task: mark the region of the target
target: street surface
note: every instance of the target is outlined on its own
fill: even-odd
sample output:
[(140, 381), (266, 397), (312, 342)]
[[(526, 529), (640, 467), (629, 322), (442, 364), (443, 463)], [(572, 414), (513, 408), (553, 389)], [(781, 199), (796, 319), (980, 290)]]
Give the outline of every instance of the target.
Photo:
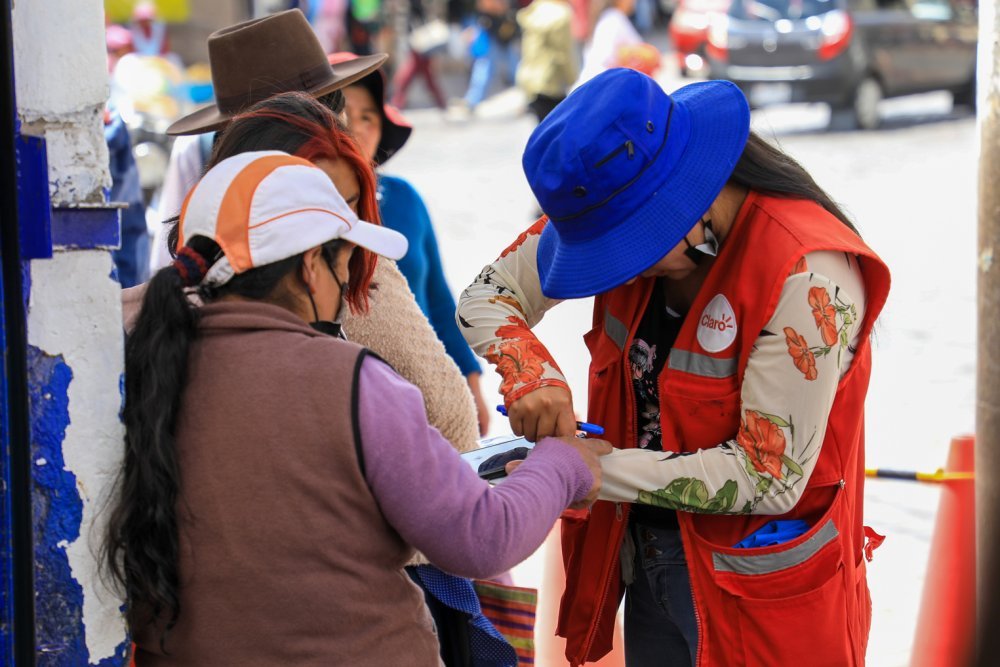
[[(821, 106), (788, 106), (754, 113), (753, 127), (797, 158), (854, 219), (868, 243), (885, 259), (893, 273), (893, 290), (875, 332), (873, 376), (867, 403), (867, 458), (870, 467), (931, 471), (945, 464), (950, 437), (973, 431), (974, 417), (977, 132), (974, 116), (964, 110), (952, 110), (950, 94), (940, 93), (884, 102), (882, 128), (872, 132), (826, 132), (827, 109)], [(534, 124), (516, 90), (508, 90), (485, 102), (470, 121), (457, 122), (430, 108), (406, 112), (416, 129), (405, 149), (389, 163), (386, 172), (407, 177), (423, 195), (434, 221), (446, 273), (455, 296), (533, 220), (536, 207), (520, 166), (520, 155)], [(873, 667), (901, 667), (908, 662), (939, 494), (932, 485), (876, 480), (867, 486), (866, 522), (888, 538), (868, 567), (875, 614), (867, 661)], [(562, 303), (536, 330), (569, 378), (578, 412), (585, 416), (588, 355), (580, 337), (590, 328), (590, 299)], [(537, 555), (513, 572), (517, 583), (532, 586), (540, 584), (540, 559)], [(483, 378), (487, 401), (497, 398), (498, 376), (487, 370)], [(668, 72), (660, 79), (668, 92), (685, 83)], [(509, 432), (505, 419), (495, 414), (490, 434)]]

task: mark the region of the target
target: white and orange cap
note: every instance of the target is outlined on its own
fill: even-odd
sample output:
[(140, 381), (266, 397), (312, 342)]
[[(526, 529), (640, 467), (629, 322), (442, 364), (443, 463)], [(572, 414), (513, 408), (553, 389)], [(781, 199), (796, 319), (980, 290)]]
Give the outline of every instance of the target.
[(209, 237), (219, 245), (224, 255), (207, 270), (201, 284), (218, 286), (226, 283), (235, 275), (291, 257), (336, 239), (341, 239), (393, 260), (403, 258), (409, 246), (406, 238), (396, 231), (358, 219), (325, 172), (307, 160), (278, 151), (260, 151), (240, 154), (223, 160), (206, 173), (187, 197), (180, 215), (178, 248), (183, 247), (187, 239), (197, 236)]

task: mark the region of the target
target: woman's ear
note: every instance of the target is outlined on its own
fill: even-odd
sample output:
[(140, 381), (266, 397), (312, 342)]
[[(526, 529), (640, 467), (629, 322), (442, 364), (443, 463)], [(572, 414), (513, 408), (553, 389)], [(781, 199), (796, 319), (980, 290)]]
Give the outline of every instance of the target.
[(303, 261), (300, 268), (300, 277), (311, 295), (316, 293), (320, 274), (322, 270), (323, 257), (321, 247), (317, 246), (307, 251), (303, 254)]

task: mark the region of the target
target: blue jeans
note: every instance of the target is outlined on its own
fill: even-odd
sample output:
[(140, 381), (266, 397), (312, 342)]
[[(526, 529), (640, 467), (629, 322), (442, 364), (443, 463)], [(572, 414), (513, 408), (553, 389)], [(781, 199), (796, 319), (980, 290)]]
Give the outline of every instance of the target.
[(503, 46), (490, 35), (488, 39), (489, 45), (486, 55), (475, 58), (471, 71), (469, 86), (464, 99), (470, 108), (474, 108), (480, 104), (488, 93), (491, 84), (500, 66), (506, 66), (509, 83), (514, 84), (519, 55), (516, 43), (512, 41)]
[(629, 531), (635, 546), (634, 569), (634, 580), (626, 589), (624, 636), (626, 667), (686, 667), (695, 663), (698, 639), (698, 631), (687, 565), (679, 530), (672, 528), (661, 528), (630, 521)]

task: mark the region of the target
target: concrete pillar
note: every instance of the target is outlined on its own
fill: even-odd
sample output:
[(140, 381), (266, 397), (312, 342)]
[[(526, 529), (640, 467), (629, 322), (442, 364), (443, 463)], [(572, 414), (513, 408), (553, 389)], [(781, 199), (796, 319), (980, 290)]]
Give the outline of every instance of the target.
[[(122, 665), (128, 643), (119, 594), (105, 587), (97, 558), (103, 526), (101, 510), (121, 462), (123, 431), (119, 416), (122, 401), (123, 345), (119, 286), (113, 275), (112, 246), (117, 236), (117, 217), (102, 207), (110, 179), (103, 130), (103, 111), (108, 92), (102, 0), (49, 0), (12, 3), (17, 112), (22, 133), (43, 138), (47, 145), (48, 184), (53, 210), (53, 258), (30, 260), (26, 270), (29, 399), (31, 418), (37, 665)], [(96, 226), (77, 223), (84, 219), (98, 222)]]
[(997, 186), (1000, 181), (1000, 84), (998, 80), (997, 59), (1000, 55), (1000, 32), (998, 0), (980, 2), (980, 15), (978, 73), (978, 116), (980, 131), (978, 272), (978, 307), (976, 453), (977, 548), (979, 604), (979, 635), (977, 665), (996, 665), (1000, 659), (1000, 637), (995, 629), (1000, 621), (1000, 524), (1000, 323), (1000, 190)]

